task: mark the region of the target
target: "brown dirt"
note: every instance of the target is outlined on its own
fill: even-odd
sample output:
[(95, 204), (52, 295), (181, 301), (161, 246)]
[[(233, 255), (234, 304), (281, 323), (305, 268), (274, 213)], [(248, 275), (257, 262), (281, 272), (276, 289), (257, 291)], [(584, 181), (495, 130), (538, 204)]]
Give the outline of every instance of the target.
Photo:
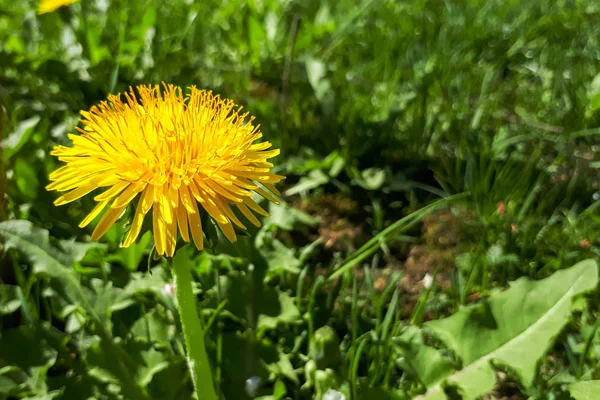
[[(437, 272), (435, 286), (447, 291), (451, 286), (451, 274), (456, 269), (454, 259), (458, 251), (461, 235), (461, 220), (467, 217), (463, 215), (457, 216), (449, 209), (436, 212), (423, 220), (421, 237), (418, 244), (391, 248), (392, 255), (383, 257), (386, 264), (383, 268), (375, 269), (373, 275), (375, 289), (380, 292), (386, 288), (394, 272), (400, 270), (405, 274), (398, 285), (402, 289), (401, 308), (404, 317), (410, 316), (417, 302), (423, 287), (423, 279), (428, 274), (432, 276)], [(361, 215), (357, 202), (340, 193), (329, 194), (303, 202), (298, 200), (292, 205), (320, 219), (317, 230), (309, 234), (309, 240), (323, 238), (325, 249), (333, 252), (340, 251), (345, 253), (352, 252), (369, 239), (360, 223)], [(358, 269), (355, 272), (360, 280), (363, 276), (362, 270)]]
[(484, 396), (482, 400), (524, 400), (528, 398), (522, 394), (517, 384), (509, 379), (504, 372), (498, 371), (496, 375), (497, 382), (499, 382), (494, 390), (490, 393)]
[(441, 210), (423, 219), (422, 243), (412, 247), (404, 264), (403, 270), (405, 274), (399, 284), (405, 293), (402, 304), (402, 314), (408, 316), (412, 313), (423, 287), (423, 280), (427, 274), (433, 277), (437, 271), (436, 281), (432, 284), (444, 290), (451, 288), (451, 274), (455, 269), (455, 263), (454, 258), (458, 251), (457, 245), (460, 239), (460, 218), (453, 214), (451, 210)]
[(310, 239), (314, 240), (319, 237), (323, 238), (325, 248), (332, 251), (339, 251), (352, 252), (366, 239), (362, 227), (351, 220), (359, 213), (357, 203), (340, 192), (333, 194), (327, 194), (307, 202), (295, 201), (294, 206), (320, 219), (317, 233)]

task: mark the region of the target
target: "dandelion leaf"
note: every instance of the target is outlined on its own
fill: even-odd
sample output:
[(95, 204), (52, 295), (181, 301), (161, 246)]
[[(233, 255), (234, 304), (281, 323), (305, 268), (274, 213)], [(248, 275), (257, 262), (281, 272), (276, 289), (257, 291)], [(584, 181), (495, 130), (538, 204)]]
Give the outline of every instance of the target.
[(525, 387), (530, 386), (536, 374), (538, 361), (546, 352), (569, 319), (572, 311), (571, 307), (574, 297), (595, 288), (598, 281), (598, 270), (596, 262), (592, 260), (585, 260), (568, 269), (562, 270), (545, 279), (537, 281), (522, 278), (512, 283), (508, 290), (494, 293), (485, 301), (477, 305), (462, 308), (454, 315), (448, 318), (426, 323), (426, 329), (439, 338), (462, 362), (462, 369), (449, 375), (441, 382), (429, 387), (426, 393), (417, 399), (423, 400), (442, 399), (443, 386), (455, 386), (464, 400), (473, 400), (491, 391), (496, 383), (494, 365), (506, 366), (516, 373)]

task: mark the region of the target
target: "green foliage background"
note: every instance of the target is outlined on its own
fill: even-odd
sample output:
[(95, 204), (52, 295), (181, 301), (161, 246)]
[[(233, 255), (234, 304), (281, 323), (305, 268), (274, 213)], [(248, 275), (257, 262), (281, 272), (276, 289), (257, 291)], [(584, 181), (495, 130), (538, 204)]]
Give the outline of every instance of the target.
[[(36, 15), (37, 1), (0, 0), (0, 137), (2, 141), (0, 231), (3, 239), (0, 278), (0, 399), (189, 399), (192, 395), (178, 319), (169, 285), (172, 280), (164, 260), (153, 260), (151, 235), (126, 250), (119, 246), (124, 226), (114, 226), (99, 244), (89, 241), (90, 230), (76, 227), (92, 205), (88, 198), (58, 209), (51, 204), (56, 194), (45, 191), (48, 173), (59, 165), (48, 153), (55, 144), (66, 144), (78, 121), (78, 112), (134, 85), (163, 82), (210, 89), (241, 104), (256, 117), (266, 138), (282, 149), (276, 169), (287, 177), (280, 206), (271, 205), (262, 228), (233, 246), (209, 231), (210, 250), (199, 254), (186, 249), (197, 285), (197, 296), (220, 394), (227, 399), (332, 399), (334, 390), (349, 399), (478, 398), (592, 399), (600, 377), (600, 348), (596, 259), (600, 249), (600, 112), (600, 4), (594, 0), (468, 1), (436, 0), (290, 0), (168, 1), (82, 0), (48, 14)], [(434, 278), (432, 287), (422, 285), (425, 272)]]

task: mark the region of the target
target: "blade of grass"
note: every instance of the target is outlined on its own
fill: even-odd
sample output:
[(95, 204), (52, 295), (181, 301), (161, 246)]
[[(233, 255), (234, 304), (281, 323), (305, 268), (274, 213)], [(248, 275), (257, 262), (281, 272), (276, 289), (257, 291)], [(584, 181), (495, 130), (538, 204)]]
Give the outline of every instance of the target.
[(349, 256), (343, 264), (329, 276), (328, 280), (334, 280), (361, 262), (379, 249), (382, 241), (391, 234), (397, 231), (402, 231), (409, 228), (436, 210), (462, 199), (468, 196), (468, 193), (462, 193), (438, 200), (400, 219), (376, 235), (370, 240)]

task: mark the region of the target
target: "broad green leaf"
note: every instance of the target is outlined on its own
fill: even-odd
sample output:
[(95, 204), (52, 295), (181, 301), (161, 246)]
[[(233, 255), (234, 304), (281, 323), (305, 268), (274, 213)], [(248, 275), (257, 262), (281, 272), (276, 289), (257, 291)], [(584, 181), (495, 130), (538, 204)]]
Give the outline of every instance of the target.
[(283, 230), (290, 231), (298, 228), (302, 225), (313, 226), (318, 222), (318, 219), (314, 218), (307, 213), (298, 209), (285, 204), (276, 205), (272, 203), (269, 208), (269, 217), (265, 218), (264, 222), (264, 226), (273, 225)]
[(265, 365), (277, 363), (279, 356), (278, 348), (269, 340), (255, 340), (253, 337), (249, 338), (248, 332), (242, 334), (238, 332), (228, 332), (223, 334), (223, 355), (221, 367), (222, 369), (222, 381), (221, 388), (225, 399), (233, 399), (248, 400), (254, 398), (249, 396), (245, 389), (245, 383), (247, 379), (254, 376), (261, 379), (263, 382), (268, 380), (270, 373)]
[(31, 397), (29, 397), (23, 398), (26, 400), (50, 400), (61, 397), (63, 395), (63, 391), (61, 390), (53, 390), (53, 391), (43, 394)]
[(15, 395), (19, 392), (22, 387), (19, 383), (12, 379), (6, 376), (2, 375), (0, 370), (0, 395)]
[(285, 385), (282, 380), (278, 379), (275, 384), (274, 389), (273, 396), (274, 400), (279, 400), (285, 397), (287, 391)]
[(106, 260), (113, 261), (117, 261), (119, 262), (130, 271), (136, 271), (138, 268), (144, 256), (149, 249), (149, 245), (152, 239), (152, 235), (147, 231), (137, 242), (126, 248), (121, 247), (117, 252), (108, 256)]
[(268, 239), (259, 249), (259, 251), (266, 261), (268, 266), (268, 270), (265, 277), (266, 282), (279, 275), (290, 274), (300, 274), (300, 261), (296, 257), (294, 249), (286, 247), (282, 242), (276, 239)]
[(141, 355), (144, 362), (135, 364), (139, 368), (137, 381), (140, 386), (145, 387), (151, 382), (155, 374), (168, 368), (170, 363), (165, 354), (151, 348), (142, 352)]
[(356, 183), (365, 189), (370, 190), (379, 190), (385, 181), (386, 177), (386, 171), (382, 169), (374, 168), (369, 168), (362, 171), (360, 177), (356, 179)]
[(300, 180), (298, 184), (289, 189), (285, 191), (285, 195), (289, 196), (300, 193), (305, 193), (316, 188), (321, 186), (329, 182), (329, 178), (323, 171), (319, 170), (313, 170), (307, 176), (303, 176)]
[(164, 268), (160, 267), (153, 268), (149, 274), (137, 273), (131, 274), (131, 278), (124, 290), (129, 296), (133, 296), (146, 294), (163, 295), (167, 281), (164, 276), (165, 272)]
[(588, 96), (590, 100), (589, 104), (589, 108), (594, 111), (600, 108), (600, 74), (597, 74), (592, 81), (589, 87), (588, 92)]
[(291, 324), (297, 322), (300, 317), (300, 313), (295, 303), (294, 299), (285, 292), (279, 292), (279, 307), (280, 313), (275, 316), (264, 314), (260, 314), (258, 318), (257, 331), (259, 332), (274, 329), (280, 324)]
[(359, 400), (369, 400), (373, 399), (382, 400), (400, 400), (405, 398), (395, 393), (389, 389), (377, 387), (370, 387), (366, 385), (361, 385), (359, 388), (359, 392), (358, 394)]
[(21, 301), (17, 293), (18, 289), (18, 286), (10, 285), (0, 285), (0, 315), (6, 315), (11, 314), (17, 310), (21, 305)]
[(67, 248), (68, 252), (51, 244), (48, 231), (34, 226), (31, 222), (19, 220), (0, 222), (0, 236), (4, 237), (6, 248), (16, 248), (31, 260), (35, 273), (45, 274), (60, 282), (61, 289), (73, 302), (81, 305), (89, 312), (95, 315), (93, 306), (90, 301), (89, 290), (82, 286), (72, 268), (73, 264), (81, 259), (85, 253), (83, 249), (94, 247), (96, 243), (76, 245), (72, 242), (64, 241), (62, 245), (71, 244)]
[(40, 120), (40, 116), (34, 116), (19, 123), (16, 128), (6, 139), (2, 141), (1, 145), (3, 149), (3, 160), (5, 163), (27, 143), (31, 137), (36, 127)]
[[(428, 322), (425, 327), (443, 341), (462, 361), (463, 369), (447, 377), (444, 383), (457, 386), (465, 400), (475, 399), (490, 391), (495, 384), (495, 373), (492, 363), (508, 366), (516, 372), (525, 387), (531, 386), (537, 370), (537, 363), (569, 320), (573, 297), (594, 289), (598, 281), (598, 270), (596, 262), (592, 260), (585, 260), (568, 269), (562, 270), (543, 280), (533, 281), (523, 278), (512, 283), (510, 288), (503, 292), (496, 292), (487, 300), (478, 305), (462, 308), (454, 315), (446, 319)], [(442, 382), (430, 387), (426, 394), (418, 398), (425, 400), (438, 399), (442, 391)]]
[(96, 314), (100, 317), (105, 326), (111, 326), (110, 316), (113, 310), (125, 308), (120, 306), (124, 297), (124, 289), (113, 287), (112, 282), (105, 282), (99, 279), (92, 279), (90, 283), (91, 283), (92, 290), (89, 295)]
[[(48, 369), (55, 364), (57, 357), (57, 352), (48, 346), (40, 332), (35, 326), (22, 326), (4, 331), (0, 337), (0, 365), (8, 365), (15, 366), (26, 374), (26, 379), (23, 379), (21, 383), (31, 391), (38, 394), (47, 394), (46, 377)], [(12, 386), (6, 379), (5, 384), (8, 388)], [(14, 372), (6, 375), (14, 375), (15, 370)]]
[(180, 357), (179, 359), (170, 361), (167, 367), (158, 371), (154, 371), (152, 378), (147, 387), (150, 394), (150, 398), (154, 399), (177, 400), (181, 398), (181, 392), (180, 388), (189, 384), (187, 369), (187, 364), (184, 358)]
[(168, 344), (172, 334), (169, 333), (171, 326), (159, 312), (155, 309), (144, 315), (134, 323), (131, 329), (131, 332), (136, 341), (143, 342), (161, 344)]
[(285, 385), (281, 379), (278, 379), (275, 383), (273, 391), (273, 394), (271, 395), (256, 397), (255, 400), (280, 400), (284, 398), (287, 392)]
[(280, 377), (284, 377), (288, 379), (296, 384), (299, 384), (299, 380), (297, 375), (292, 364), (288, 355), (281, 351), (279, 351), (279, 358), (276, 363), (267, 364), (267, 369), (273, 373)]
[(250, 49), (250, 53), (253, 62), (257, 63), (260, 61), (260, 57), (266, 41), (266, 33), (263, 26), (255, 16), (251, 15), (248, 18), (248, 40)]
[(571, 384), (568, 386), (568, 390), (572, 397), (576, 400), (597, 400), (600, 394), (600, 380), (593, 380), (589, 381), (582, 381)]
[[(66, 252), (51, 244), (48, 231), (35, 227), (30, 221), (5, 221), (0, 224), (0, 235), (5, 238), (5, 244), (7, 248), (16, 248), (30, 259), (35, 273), (47, 275), (57, 282), (61, 290), (71, 303), (81, 306), (94, 322), (93, 329), (102, 337), (97, 351), (109, 359), (108, 364), (113, 367), (114, 371), (120, 382), (124, 397), (140, 395), (141, 391), (135, 384), (130, 375), (130, 371), (124, 363), (128, 360), (128, 353), (124, 351), (114, 343), (106, 325), (107, 317), (111, 309), (105, 306), (110, 301), (106, 293), (93, 291), (81, 285), (76, 274), (71, 267), (84, 254), (82, 250), (86, 245), (71, 243), (66, 247), (72, 251)], [(95, 302), (99, 297), (104, 299), (96, 306)], [(89, 248), (98, 244), (88, 244)]]
[(309, 58), (306, 62), (306, 70), (309, 81), (314, 91), (316, 98), (321, 102), (326, 101), (326, 96), (331, 89), (331, 85), (329, 81), (326, 77), (327, 69), (325, 63), (321, 60), (313, 58)]
[(423, 338), (421, 330), (414, 326), (410, 326), (401, 336), (394, 340), (402, 350), (404, 356), (400, 361), (404, 368), (411, 372), (424, 387), (430, 387), (439, 383), (445, 378), (455, 372), (453, 364), (449, 358), (445, 357), (441, 351), (425, 344)]
[(19, 189), (29, 200), (34, 199), (38, 193), (39, 184), (35, 168), (30, 162), (28, 162), (21, 158), (17, 158), (14, 168), (14, 178)]

